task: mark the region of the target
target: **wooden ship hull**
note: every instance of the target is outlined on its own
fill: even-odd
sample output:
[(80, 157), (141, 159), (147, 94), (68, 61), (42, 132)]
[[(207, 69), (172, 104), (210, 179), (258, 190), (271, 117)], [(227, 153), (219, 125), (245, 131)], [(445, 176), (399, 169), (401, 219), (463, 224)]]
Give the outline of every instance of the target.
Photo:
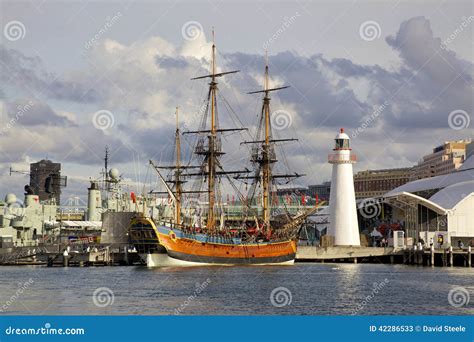
[(131, 240), (142, 258), (149, 266), (203, 265), (207, 264), (232, 265), (293, 264), (296, 252), (296, 242), (292, 240), (274, 242), (246, 243), (237, 238), (227, 238), (197, 233), (187, 233), (180, 229), (156, 224), (151, 218), (140, 217), (133, 220), (130, 229)]

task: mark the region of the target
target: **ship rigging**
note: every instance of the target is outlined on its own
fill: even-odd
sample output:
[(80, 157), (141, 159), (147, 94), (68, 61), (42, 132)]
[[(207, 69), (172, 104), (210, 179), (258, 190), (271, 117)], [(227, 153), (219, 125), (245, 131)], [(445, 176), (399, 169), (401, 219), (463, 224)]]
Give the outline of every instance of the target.
[[(221, 97), (217, 80), (227, 75), (236, 74), (239, 70), (216, 72), (216, 47), (213, 34), (212, 54), (209, 74), (192, 78), (192, 80), (209, 80), (206, 107), (199, 130), (181, 132), (179, 126), (179, 111), (176, 107), (176, 120), (174, 165), (162, 166), (150, 161), (166, 191), (173, 206), (173, 213), (171, 221), (162, 220), (156, 221), (150, 218), (138, 217), (131, 224), (131, 237), (138, 250), (149, 254), (159, 251), (174, 259), (187, 262), (234, 263), (276, 263), (293, 261), (296, 250), (296, 240), (301, 226), (307, 217), (317, 209), (311, 208), (292, 216), (287, 212), (284, 221), (276, 220), (272, 212), (271, 196), (276, 188), (278, 179), (289, 180), (303, 176), (299, 174), (277, 174), (273, 167), (278, 161), (274, 146), (278, 143), (297, 141), (293, 138), (276, 139), (272, 132), (271, 122), (270, 93), (289, 88), (285, 86), (270, 88), (268, 58), (266, 58), (263, 89), (248, 94), (262, 94), (263, 98), (257, 131), (252, 140), (242, 141), (241, 145), (250, 146), (250, 161), (253, 169), (233, 170), (229, 171), (224, 168), (222, 157), (225, 153), (222, 147), (223, 134), (235, 132), (248, 132), (247, 127), (220, 128), (217, 99)], [(239, 217), (225, 217), (222, 195), (221, 182), (225, 178), (243, 206)], [(192, 203), (197, 203), (182, 195), (199, 196), (205, 194), (207, 202), (199, 211), (200, 220), (192, 220), (191, 210), (183, 210), (185, 199)], [(184, 164), (181, 155), (181, 138), (185, 135), (197, 135), (193, 149), (194, 158)], [(250, 186), (246, 196), (237, 188), (236, 181)], [(256, 206), (252, 204), (256, 194), (257, 186), (261, 189)], [(185, 189), (184, 184), (191, 178), (195, 179), (194, 185)], [(152, 259), (155, 265), (160, 259), (147, 255), (147, 262)], [(147, 236), (146, 244), (140, 245), (143, 236)], [(171, 173), (166, 177), (161, 173), (166, 169)], [(199, 212), (195, 208), (194, 215)], [(151, 245), (153, 250), (148, 249)]]

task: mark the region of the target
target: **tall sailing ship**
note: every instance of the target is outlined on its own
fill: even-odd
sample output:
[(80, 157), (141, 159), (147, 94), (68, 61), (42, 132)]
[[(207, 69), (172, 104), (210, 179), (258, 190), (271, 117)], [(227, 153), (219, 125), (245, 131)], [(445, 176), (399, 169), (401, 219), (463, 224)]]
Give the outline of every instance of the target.
[[(150, 266), (190, 265), (195, 264), (270, 264), (293, 263), (296, 254), (298, 234), (301, 226), (309, 215), (316, 211), (316, 206), (292, 215), (288, 211), (277, 216), (272, 209), (272, 198), (279, 179), (288, 181), (302, 175), (294, 174), (273, 174), (274, 166), (277, 162), (275, 150), (276, 143), (289, 142), (297, 139), (275, 139), (272, 134), (270, 111), (270, 93), (289, 87), (269, 88), (269, 75), (268, 60), (266, 63), (263, 89), (248, 94), (263, 94), (263, 100), (257, 133), (254, 140), (241, 142), (242, 145), (250, 145), (250, 159), (254, 170), (226, 171), (220, 160), (224, 153), (222, 146), (222, 135), (229, 132), (243, 131), (247, 128), (220, 128), (218, 114), (218, 87), (217, 79), (239, 71), (216, 72), (216, 47), (213, 41), (210, 74), (194, 78), (192, 80), (210, 79), (201, 128), (197, 131), (179, 132), (178, 107), (176, 110), (175, 165), (162, 166), (150, 161), (150, 165), (157, 173), (166, 191), (173, 213), (171, 218), (154, 218), (143, 213), (138, 215), (132, 219), (129, 233), (130, 239), (144, 261)], [(227, 179), (238, 198), (242, 208), (238, 215), (226, 217), (223, 205), (222, 194), (220, 186), (223, 179)], [(197, 137), (193, 152), (198, 165), (183, 162), (181, 156), (181, 134), (196, 134)], [(197, 185), (190, 189), (185, 189), (184, 184), (191, 178), (198, 178)], [(248, 193), (244, 195), (234, 183), (245, 182)], [(203, 193), (206, 198), (204, 204), (197, 200)], [(163, 174), (165, 170), (171, 171), (171, 175), (166, 178)], [(188, 205), (194, 204), (194, 209), (186, 208), (186, 200)], [(257, 206), (251, 205), (256, 198)], [(257, 187), (260, 191), (257, 195)]]

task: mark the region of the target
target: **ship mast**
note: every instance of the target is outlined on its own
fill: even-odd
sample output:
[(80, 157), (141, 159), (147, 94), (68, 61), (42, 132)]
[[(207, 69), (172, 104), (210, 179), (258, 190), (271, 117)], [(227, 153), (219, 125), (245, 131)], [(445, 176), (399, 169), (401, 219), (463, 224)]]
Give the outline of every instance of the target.
[(214, 210), (215, 202), (215, 177), (216, 167), (215, 163), (216, 124), (215, 108), (216, 104), (216, 94), (217, 84), (215, 80), (216, 75), (215, 50), (215, 41), (214, 30), (212, 31), (213, 39), (212, 52), (211, 81), (210, 85), (211, 99), (211, 127), (209, 137), (209, 147), (208, 170), (208, 199), (209, 207), (208, 211), (207, 228), (210, 229), (215, 226), (215, 214)]
[[(176, 118), (175, 143), (175, 161), (174, 165), (164, 166), (158, 166), (150, 159), (150, 165), (154, 168), (165, 187), (166, 191), (152, 191), (149, 193), (160, 194), (168, 194), (172, 201), (175, 207), (174, 214), (174, 223), (179, 226), (182, 222), (181, 216), (182, 202), (182, 195), (190, 193), (200, 193), (200, 191), (187, 191), (183, 190), (183, 183), (187, 182), (183, 179), (187, 176), (182, 171), (190, 169), (196, 169), (202, 167), (200, 166), (183, 165), (181, 159), (181, 142), (180, 138), (181, 132), (179, 128), (179, 107), (177, 107), (175, 112)], [(167, 180), (161, 173), (160, 169), (170, 170), (174, 170), (172, 178)], [(172, 184), (174, 185), (173, 189), (167, 184)]]
[(269, 150), (270, 152), (270, 100), (268, 88), (268, 56), (266, 52), (266, 62), (265, 71), (264, 88), (265, 94), (263, 102), (264, 109), (265, 133), (265, 141), (262, 147), (263, 156), (262, 165), (263, 168), (262, 173), (263, 207), (263, 219), (265, 227), (269, 227), (270, 221), (270, 204), (269, 206), (271, 171), (270, 166), (271, 162), (270, 155)]
[(213, 38), (211, 64), (210, 74), (193, 78), (191, 80), (210, 78), (208, 98), (208, 106), (210, 104), (210, 126), (208, 130), (190, 131), (182, 133), (185, 134), (193, 133), (202, 134), (207, 134), (207, 148), (202, 144), (198, 144), (195, 151), (196, 154), (204, 156), (203, 165), (206, 165), (205, 171), (197, 173), (189, 173), (184, 176), (206, 176), (208, 183), (207, 189), (208, 197), (208, 204), (207, 221), (206, 226), (209, 231), (213, 231), (216, 226), (216, 179), (224, 175), (246, 173), (250, 172), (248, 170), (242, 171), (224, 171), (219, 161), (219, 157), (225, 153), (221, 150), (220, 136), (218, 134), (225, 132), (248, 130), (245, 128), (227, 128), (223, 129), (218, 127), (217, 110), (217, 96), (218, 88), (216, 79), (225, 75), (232, 74), (239, 72), (238, 70), (217, 73), (216, 56), (216, 48), (214, 35), (214, 31), (212, 31)]
[(175, 135), (176, 155), (176, 159), (175, 182), (176, 199), (175, 208), (175, 223), (179, 226), (181, 223), (181, 210), (182, 192), (181, 169), (181, 158), (180, 154), (181, 152), (180, 141), (179, 118), (179, 107), (176, 107), (176, 130)]
[(272, 165), (277, 162), (274, 146), (276, 142), (296, 141), (298, 139), (273, 139), (271, 127), (270, 96), (270, 92), (276, 91), (288, 88), (288, 86), (269, 88), (269, 74), (268, 57), (266, 52), (265, 61), (265, 69), (263, 90), (247, 93), (252, 94), (264, 93), (261, 117), (263, 118), (263, 137), (256, 136), (263, 140), (249, 141), (245, 141), (241, 144), (261, 144), (261, 149), (256, 148), (254, 153), (252, 153), (252, 161), (258, 164), (261, 171), (261, 179), (258, 171), (256, 176), (237, 176), (236, 179), (252, 179), (255, 183), (261, 180), (263, 196), (263, 217), (264, 229), (270, 230), (271, 209), (270, 202), (271, 185), (274, 179), (280, 178), (284, 178), (288, 179), (303, 176), (298, 174), (290, 174), (272, 175)]

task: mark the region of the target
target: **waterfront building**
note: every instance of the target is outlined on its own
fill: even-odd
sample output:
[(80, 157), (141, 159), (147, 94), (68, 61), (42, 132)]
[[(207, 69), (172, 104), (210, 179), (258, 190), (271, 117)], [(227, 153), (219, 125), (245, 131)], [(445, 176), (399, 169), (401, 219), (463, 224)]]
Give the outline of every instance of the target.
[(307, 204), (307, 202), (315, 198), (309, 198), (308, 193), (308, 187), (303, 186), (294, 185), (296, 186), (280, 186), (276, 191), (274, 196), (272, 193), (272, 205), (288, 205), (303, 204), (301, 205)]
[(326, 181), (321, 184), (315, 185), (309, 185), (307, 193), (307, 195), (311, 197), (312, 198), (316, 198), (317, 196), (319, 200), (324, 201), (328, 201), (330, 196), (331, 181)]
[(410, 180), (414, 180), (448, 174), (460, 168), (460, 167), (466, 158), (466, 146), (471, 143), (471, 140), (465, 139), (466, 140), (447, 141), (443, 144), (434, 148), (432, 153), (423, 157), (419, 163), (413, 167), (413, 171)]
[(334, 244), (337, 246), (360, 246), (359, 226), (358, 225), (354, 187), (353, 176), (353, 169), (352, 164), (356, 163), (356, 156), (351, 152), (349, 136), (342, 129), (335, 139), (335, 146), (332, 153), (328, 155), (328, 161), (332, 166), (332, 170), (331, 189), (329, 205), (330, 211), (328, 236), (334, 237)]
[(358, 172), (354, 177), (354, 181), (355, 195), (357, 199), (370, 198), (381, 196), (385, 193), (406, 183), (410, 180), (410, 175), (412, 171), (411, 166), (406, 168), (383, 169), (377, 170), (367, 170)]
[(474, 244), (474, 179), (473, 175), (474, 165), (474, 156), (470, 156), (458, 170), (446, 175), (442, 175), (418, 180), (407, 183), (391, 191), (383, 196), (384, 204), (392, 206), (392, 214), (391, 221), (403, 221), (407, 236), (413, 241), (421, 239), (426, 243), (433, 238), (436, 244), (441, 241), (440, 247), (457, 246), (460, 240), (465, 246)]
[(307, 194), (308, 190), (308, 188), (304, 186), (290, 186), (284, 187), (286, 186), (281, 186), (281, 188), (278, 188), (276, 192), (277, 196), (282, 197), (280, 196), (285, 196), (290, 195), (288, 196), (295, 195)]

